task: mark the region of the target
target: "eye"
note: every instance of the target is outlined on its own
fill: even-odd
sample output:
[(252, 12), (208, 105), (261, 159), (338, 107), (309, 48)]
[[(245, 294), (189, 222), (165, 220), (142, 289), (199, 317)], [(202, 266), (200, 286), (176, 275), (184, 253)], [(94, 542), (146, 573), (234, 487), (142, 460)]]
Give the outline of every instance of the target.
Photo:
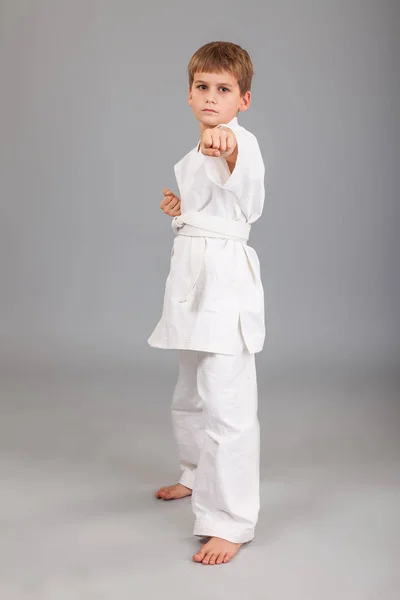
[(206, 89), (206, 85), (202, 84), (201, 84), (196, 87), (199, 89)]
[(220, 89), (222, 89), (224, 91), (229, 91), (229, 89), (225, 87), (221, 87)]

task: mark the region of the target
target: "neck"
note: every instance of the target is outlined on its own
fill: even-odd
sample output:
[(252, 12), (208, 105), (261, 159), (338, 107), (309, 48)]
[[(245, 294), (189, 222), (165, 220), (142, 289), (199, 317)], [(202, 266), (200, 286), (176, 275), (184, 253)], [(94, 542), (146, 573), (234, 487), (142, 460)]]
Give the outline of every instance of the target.
[[(202, 135), (202, 134), (206, 129), (210, 129), (211, 127), (204, 124), (205, 123), (200, 122), (199, 124), (200, 128), (200, 135)], [(212, 128), (214, 128), (213, 126)]]

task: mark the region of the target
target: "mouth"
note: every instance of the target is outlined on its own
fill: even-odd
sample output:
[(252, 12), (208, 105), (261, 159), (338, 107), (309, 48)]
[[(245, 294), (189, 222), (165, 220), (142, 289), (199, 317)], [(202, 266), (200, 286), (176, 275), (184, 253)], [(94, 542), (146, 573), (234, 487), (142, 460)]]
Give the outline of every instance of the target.
[(202, 113), (203, 112), (215, 114), (217, 114), (217, 111), (210, 109), (203, 109)]

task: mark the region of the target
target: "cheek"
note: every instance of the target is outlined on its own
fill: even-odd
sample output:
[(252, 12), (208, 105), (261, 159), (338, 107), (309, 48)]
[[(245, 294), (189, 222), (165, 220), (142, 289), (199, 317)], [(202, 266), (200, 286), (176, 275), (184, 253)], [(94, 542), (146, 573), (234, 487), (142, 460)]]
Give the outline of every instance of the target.
[(224, 94), (223, 97), (224, 103), (228, 105), (232, 105), (235, 104), (236, 100), (235, 96), (232, 94)]
[(199, 102), (199, 98), (198, 94), (194, 93), (192, 93), (192, 102), (195, 104)]
[(234, 108), (232, 107), (236, 106), (236, 102), (234, 98), (232, 97), (226, 97), (224, 102), (224, 106), (229, 109)]

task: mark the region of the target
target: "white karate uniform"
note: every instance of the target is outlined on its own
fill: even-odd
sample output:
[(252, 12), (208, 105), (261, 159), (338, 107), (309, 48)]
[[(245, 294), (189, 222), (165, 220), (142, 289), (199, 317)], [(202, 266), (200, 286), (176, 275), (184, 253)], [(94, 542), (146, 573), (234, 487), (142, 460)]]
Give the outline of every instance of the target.
[(244, 543), (253, 539), (259, 511), (259, 423), (257, 415), (257, 386), (254, 354), (244, 353), (233, 355), (218, 354), (184, 350), (179, 353), (179, 373), (172, 400), (172, 420), (179, 453), (181, 472), (180, 483), (192, 489), (192, 506), (195, 516), (194, 535), (220, 537), (236, 543)]
[(235, 354), (245, 348), (251, 353), (262, 351), (265, 335), (264, 310), (264, 296), (257, 253), (243, 240), (220, 237), (205, 237), (201, 239), (185, 235), (185, 227), (178, 229), (181, 217), (201, 214), (201, 219), (214, 218), (236, 223), (238, 227), (249, 228), (261, 215), (264, 202), (264, 166), (260, 150), (255, 136), (239, 125), (236, 118), (226, 125), (234, 131), (238, 142), (238, 155), (235, 167), (231, 175), (225, 158), (204, 156), (196, 147), (174, 166), (180, 194), (182, 216), (172, 220), (175, 236), (169, 274), (166, 282), (162, 315), (148, 341), (149, 345), (157, 348), (195, 350), (218, 353)]
[(259, 507), (259, 428), (257, 416), (257, 386), (254, 354), (262, 350), (265, 336), (264, 297), (257, 254), (247, 243), (251, 226), (261, 215), (264, 202), (264, 165), (256, 138), (234, 119), (225, 125), (234, 131), (238, 144), (238, 156), (232, 175), (224, 158), (207, 157), (198, 150), (198, 144), (174, 167), (181, 198), (181, 216), (173, 218), (172, 225), (175, 234), (169, 274), (166, 282), (162, 315), (147, 343), (154, 347), (180, 350), (179, 375), (172, 402), (173, 425), (180, 455), (181, 483), (193, 489), (192, 504), (196, 518), (194, 535), (221, 537), (234, 542), (246, 542), (253, 538)]

